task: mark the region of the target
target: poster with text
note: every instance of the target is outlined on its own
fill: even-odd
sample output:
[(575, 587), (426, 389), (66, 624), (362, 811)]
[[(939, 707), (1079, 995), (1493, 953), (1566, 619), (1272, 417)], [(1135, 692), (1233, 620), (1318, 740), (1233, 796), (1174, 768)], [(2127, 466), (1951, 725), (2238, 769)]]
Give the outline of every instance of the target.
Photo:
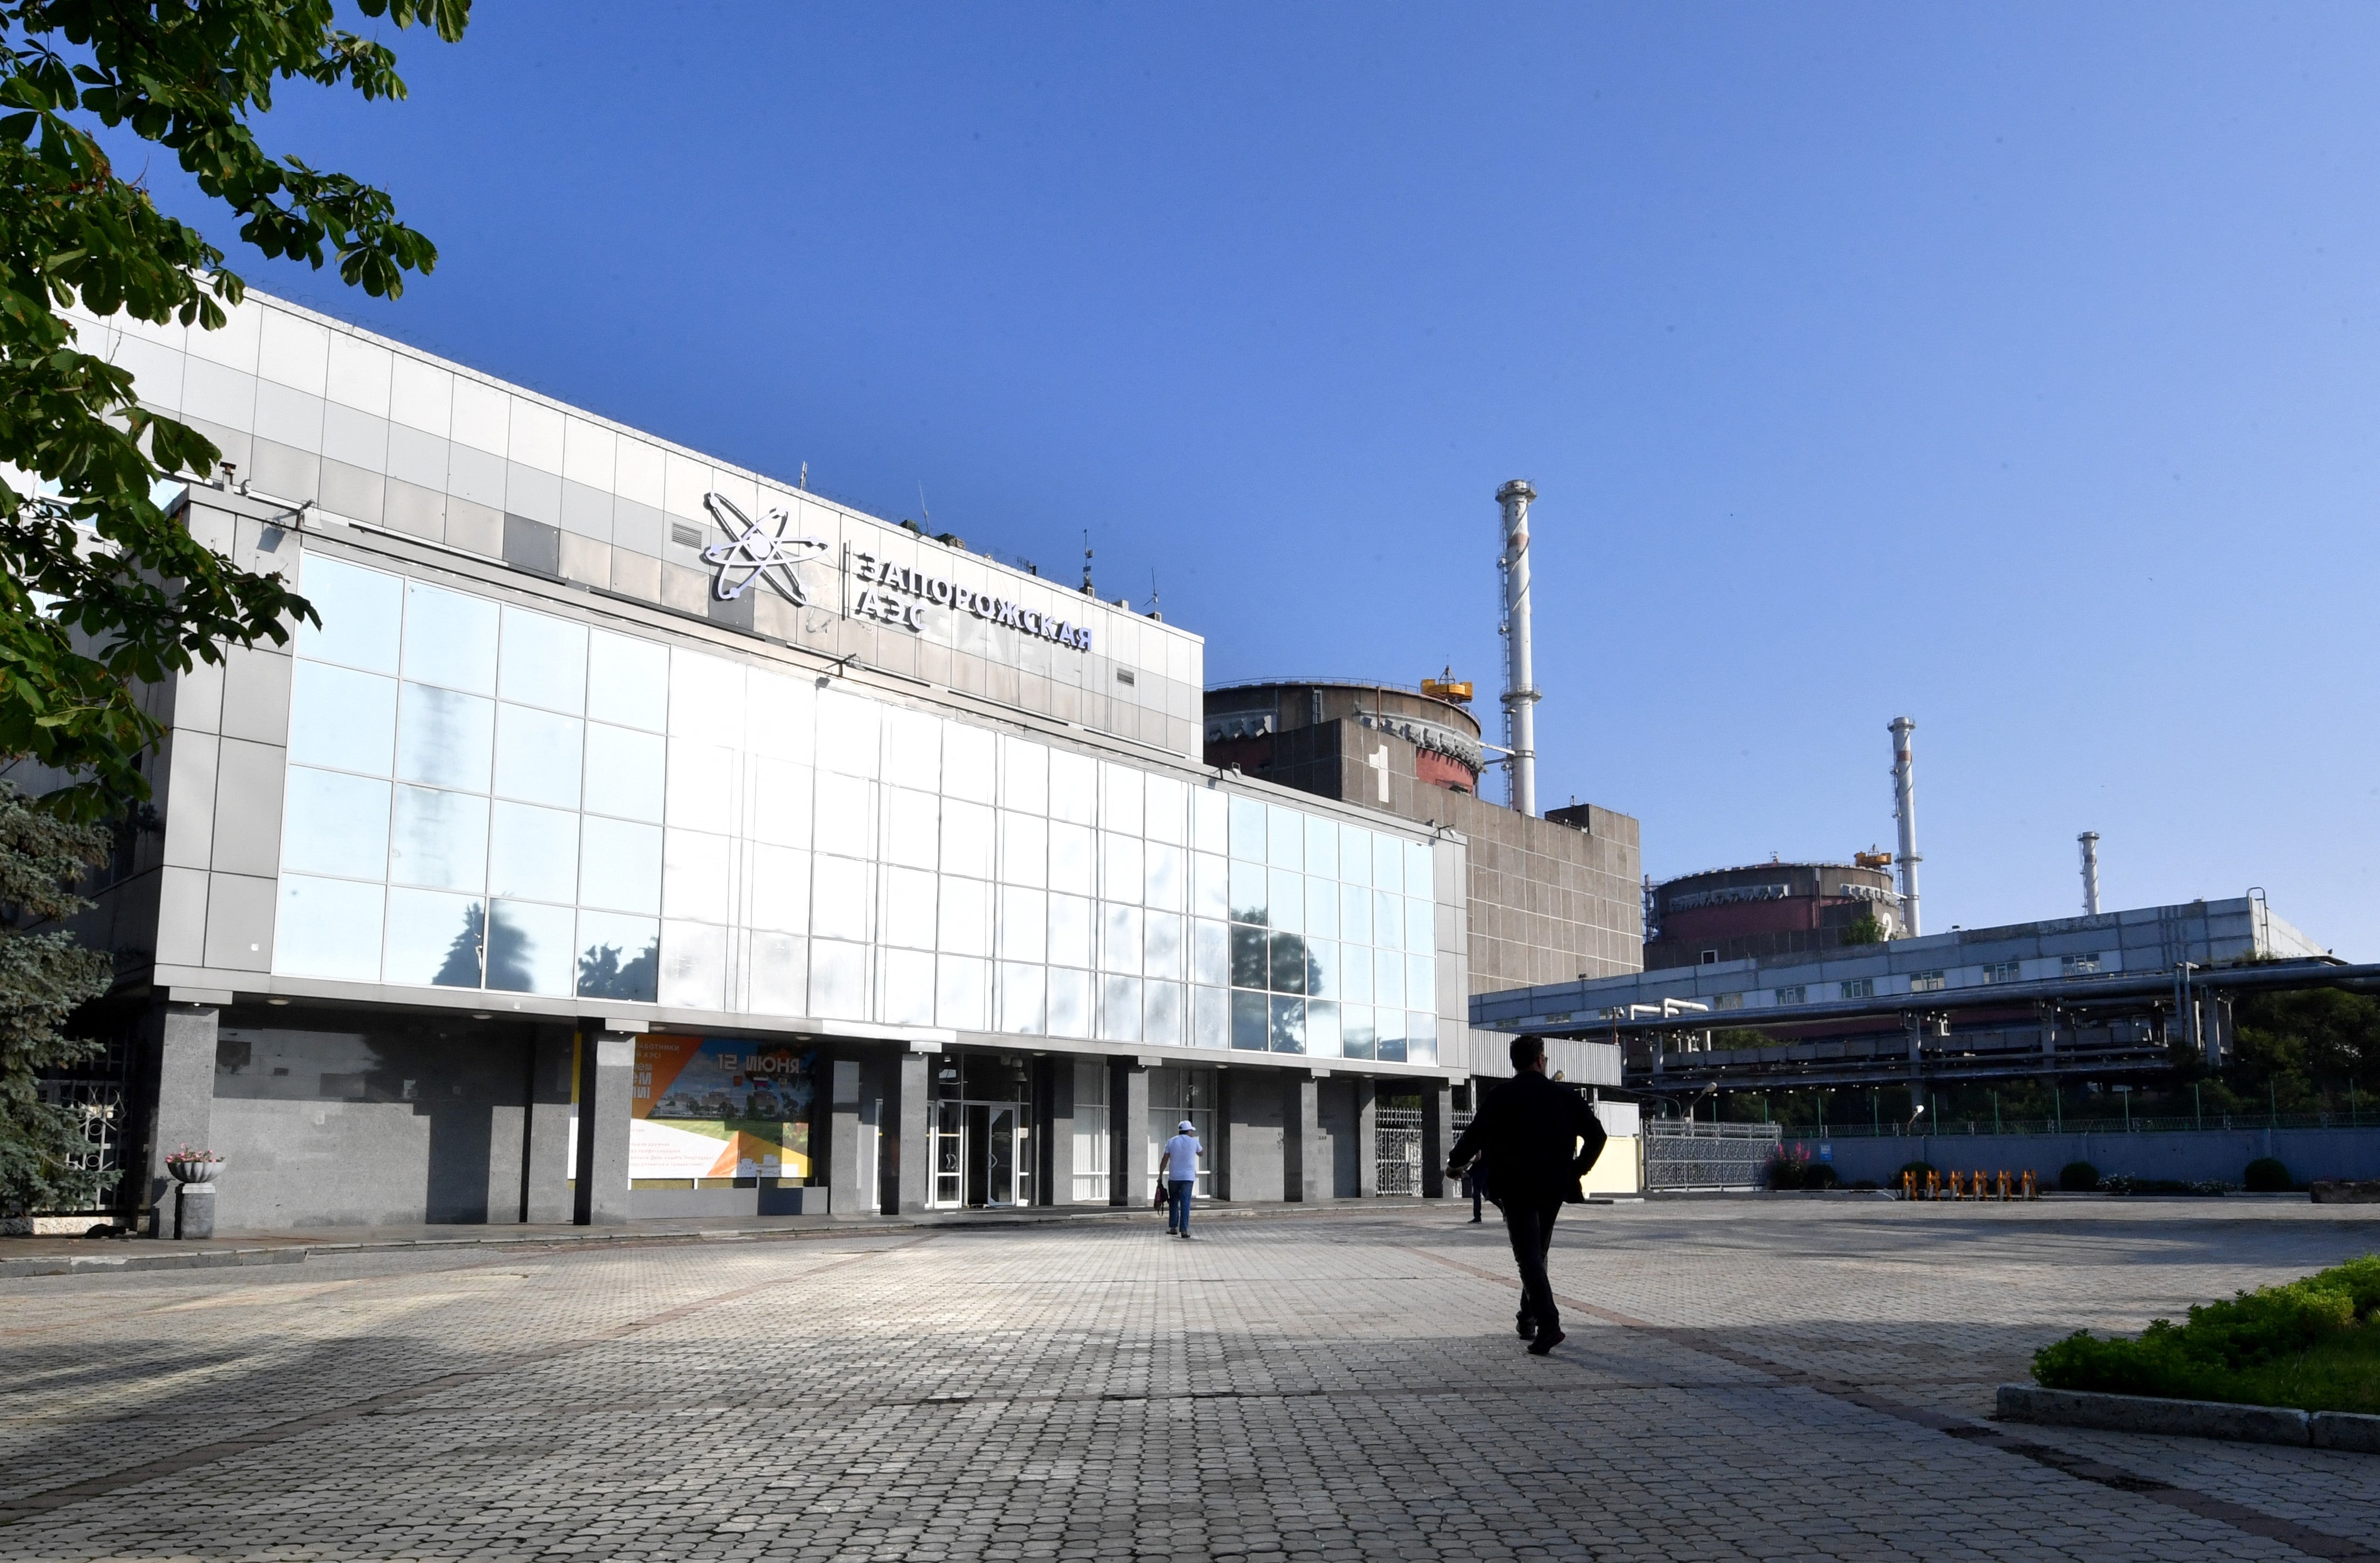
[(629, 1172), (632, 1179), (807, 1179), (810, 1171), (808, 1135), (818, 1057), (813, 1049), (738, 1039), (656, 1034), (638, 1037), (633, 1089)]

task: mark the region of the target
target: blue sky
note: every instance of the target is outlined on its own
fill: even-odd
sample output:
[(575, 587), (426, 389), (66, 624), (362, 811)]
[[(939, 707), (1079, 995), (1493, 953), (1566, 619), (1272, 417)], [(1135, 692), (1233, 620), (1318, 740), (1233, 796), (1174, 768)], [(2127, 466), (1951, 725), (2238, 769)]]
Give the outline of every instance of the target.
[[(1449, 664), (1489, 692), (1499, 679), (1493, 490), (1513, 475), (1536, 483), (1541, 800), (1587, 799), (1640, 817), (1650, 873), (1890, 845), (1888, 720), (1914, 716), (1928, 927), (2077, 912), (2076, 831), (2097, 829), (2111, 906), (2269, 891), (2275, 909), (2345, 955), (2379, 958), (2380, 745), (2374, 729), (2375, 390), (2380, 390), (2380, 10), (2338, 6), (483, 6), (459, 47), (398, 36), (411, 102), (363, 106), (292, 86), (260, 129), (268, 146), (386, 185), (443, 258), (394, 306), (342, 295), (333, 275), (236, 260), (255, 284), (640, 427), (898, 516), (913, 515), (1070, 579), (1089, 530), (1104, 594), (1148, 598), (1208, 638), (1209, 679), (1329, 672), (1411, 683)], [(230, 242), (155, 158), (160, 199)]]

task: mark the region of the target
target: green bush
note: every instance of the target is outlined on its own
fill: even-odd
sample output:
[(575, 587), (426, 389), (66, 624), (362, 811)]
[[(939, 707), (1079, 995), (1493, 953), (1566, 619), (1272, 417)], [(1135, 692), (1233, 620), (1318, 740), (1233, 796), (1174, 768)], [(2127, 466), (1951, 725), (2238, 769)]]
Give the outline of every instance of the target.
[(2066, 1165), (2059, 1173), (2058, 1185), (2063, 1192), (2079, 1193), (2095, 1192), (2100, 1185), (2099, 1170), (2092, 1164), (2079, 1160)]
[(1763, 1186), (1772, 1190), (1794, 1190), (1803, 1187), (1812, 1167), (1807, 1149), (1798, 1145), (1785, 1145), (1773, 1151), (1764, 1169)]
[(1826, 1163), (1814, 1163), (1805, 1169), (1803, 1178), (1802, 1188), (1813, 1190), (1833, 1189), (1840, 1186), (1840, 1176), (1834, 1167)]
[(2286, 1193), (2294, 1187), (2294, 1181), (2286, 1165), (2277, 1158), (2266, 1157), (2252, 1160), (2243, 1170), (2243, 1181), (2247, 1191), (2253, 1193)]

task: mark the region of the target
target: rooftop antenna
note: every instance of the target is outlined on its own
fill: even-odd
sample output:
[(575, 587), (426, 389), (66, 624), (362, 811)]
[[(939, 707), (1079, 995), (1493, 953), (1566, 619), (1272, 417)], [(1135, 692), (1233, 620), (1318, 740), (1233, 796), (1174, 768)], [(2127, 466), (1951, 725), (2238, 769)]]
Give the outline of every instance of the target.
[(926, 495), (920, 480), (919, 484), (921, 520), (926, 530), (930, 530), (930, 514), (927, 504)]
[(1080, 590), (1085, 596), (1096, 596), (1092, 568), (1093, 551), (1088, 542), (1088, 536), (1087, 528), (1083, 534), (1085, 542), (1083, 580)]
[(1160, 601), (1157, 573), (1152, 566), (1151, 573), (1151, 588), (1148, 600), (1148, 616), (1161, 623)]
[(797, 487), (802, 491), (807, 491), (807, 460), (801, 462)]

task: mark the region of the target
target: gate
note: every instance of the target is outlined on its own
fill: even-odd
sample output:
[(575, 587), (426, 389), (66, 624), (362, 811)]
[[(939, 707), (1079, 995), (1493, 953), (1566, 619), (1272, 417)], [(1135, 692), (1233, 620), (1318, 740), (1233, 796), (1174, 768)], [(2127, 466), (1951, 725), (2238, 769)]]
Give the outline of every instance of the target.
[(90, 1207), (92, 1212), (130, 1211), (141, 1193), (137, 1178), (126, 1178), (126, 1168), (145, 1163), (145, 1146), (135, 1142), (130, 1084), (131, 1042), (119, 1036), (109, 1040), (103, 1052), (67, 1068), (44, 1074), (34, 1083), (38, 1098), (47, 1105), (67, 1108), (79, 1121), (84, 1148), (72, 1158), (77, 1169), (101, 1173), (105, 1180)]
[(1377, 1193), (1383, 1195), (1419, 1196), (1422, 1193), (1422, 1113), (1418, 1109), (1375, 1109)]
[(1781, 1126), (1774, 1123), (1737, 1123), (1646, 1118), (1643, 1122), (1644, 1186), (1647, 1192), (1754, 1189), (1761, 1186), (1765, 1168), (1781, 1143)]

